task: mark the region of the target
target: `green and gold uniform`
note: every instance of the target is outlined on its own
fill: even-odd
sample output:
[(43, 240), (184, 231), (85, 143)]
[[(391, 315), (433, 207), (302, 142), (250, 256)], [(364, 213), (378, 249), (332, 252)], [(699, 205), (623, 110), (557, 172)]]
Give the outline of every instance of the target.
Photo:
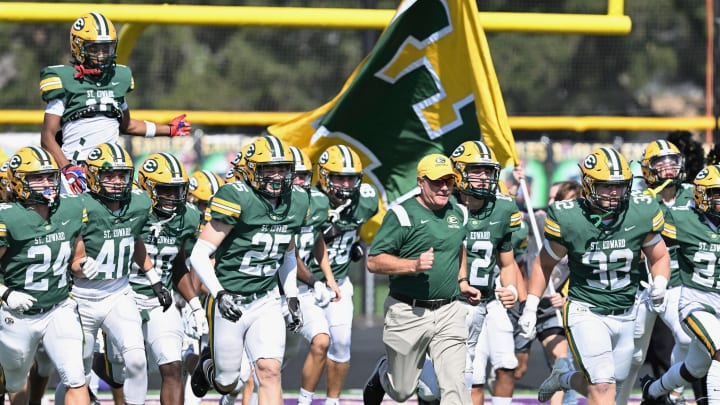
[[(358, 200), (351, 205), (349, 209), (343, 210), (338, 220), (332, 224), (328, 220), (319, 227), (323, 229), (329, 226), (334, 225), (339, 231), (337, 235), (330, 240), (326, 241), (330, 266), (337, 281), (347, 277), (350, 264), (350, 250), (353, 244), (359, 240), (359, 228), (373, 216), (378, 212), (378, 197), (377, 190), (371, 185), (363, 182), (360, 187)], [(324, 277), (317, 261), (310, 261), (310, 269), (318, 280), (324, 280)]]
[(584, 200), (558, 201), (549, 207), (544, 230), (546, 239), (560, 243), (567, 248), (570, 273), (568, 298), (591, 305), (593, 312), (616, 312), (632, 308), (640, 281), (646, 277), (646, 271), (640, 256), (643, 241), (649, 233), (659, 233), (662, 229), (664, 221), (663, 213), (657, 201), (648, 196), (634, 195), (630, 198), (627, 208), (611, 224), (595, 226), (590, 217), (591, 213)]
[(312, 186), (309, 191), (310, 199), (310, 203), (309, 212), (305, 222), (302, 226), (300, 231), (296, 237), (296, 247), (299, 253), (299, 257), (307, 264), (313, 262), (312, 252), (316, 240), (322, 230), (320, 226), (328, 221), (329, 198), (315, 186)]
[(112, 74), (101, 77), (86, 75), (79, 79), (73, 77), (77, 72), (72, 65), (57, 65), (43, 68), (40, 75), (40, 90), (42, 99), (49, 104), (46, 113), (61, 115), (62, 147), (64, 155), (71, 160), (85, 160), (90, 150), (97, 145), (108, 142), (117, 142), (119, 134), (119, 125), (123, 118), (124, 111), (128, 109), (125, 97), (135, 88), (131, 69), (124, 65), (116, 65)]
[[(200, 220), (200, 212), (190, 204), (186, 204), (184, 212), (180, 216), (162, 217), (153, 211), (144, 225), (142, 232), (142, 238), (154, 268), (160, 271), (163, 284), (168, 290), (173, 291), (173, 265), (177, 256), (184, 247), (188, 257), (197, 239)], [(131, 286), (136, 293), (154, 299), (155, 295), (147, 278), (135, 263), (130, 278)]]
[[(668, 246), (669, 253), (671, 258), (670, 267), (670, 279), (667, 287), (670, 288), (680, 286), (682, 283), (678, 261), (677, 247), (673, 246)], [(687, 183), (683, 183), (677, 187), (674, 203), (673, 202), (672, 207), (679, 207), (688, 206), (694, 199), (693, 190), (693, 186)], [(660, 195), (656, 196), (665, 215), (671, 207), (663, 203)]]
[(122, 207), (118, 213), (113, 213), (100, 199), (88, 194), (83, 195), (87, 208), (89, 222), (83, 233), (87, 255), (95, 259), (99, 266), (99, 272), (92, 280), (76, 279), (76, 295), (79, 289), (84, 289), (85, 283), (106, 280), (114, 280), (126, 278), (130, 275), (136, 238), (140, 236), (150, 213), (151, 201), (148, 195), (142, 190), (132, 190), (130, 201)]
[(281, 199), (277, 207), (271, 207), (267, 200), (257, 194), (244, 182), (234, 182), (222, 186), (209, 202), (210, 218), (233, 226), (232, 230), (218, 247), (215, 253), (215, 270), (219, 281), (223, 288), (233, 293), (243, 295), (262, 294), (276, 287), (278, 283), (276, 274), (294, 235), (298, 233), (306, 217), (309, 205), (309, 197), (307, 191), (295, 186), (289, 195)]
[(720, 231), (711, 227), (703, 214), (691, 207), (683, 206), (681, 207), (673, 207), (668, 210), (665, 227), (662, 233), (669, 245), (678, 246), (678, 260), (683, 285), (691, 287), (698, 290), (717, 293), (720, 289), (720, 267), (716, 265), (720, 259)]
[(515, 203), (508, 197), (498, 195), (494, 201), (486, 200), (487, 206), (475, 213), (469, 212), (466, 228), (467, 232), (466, 241), (469, 284), (481, 291), (484, 302), (495, 299), (495, 280), (498, 275), (497, 257), (500, 252), (507, 252), (512, 250), (512, 236), (514, 231), (520, 228), (522, 221), (522, 217)]
[(0, 204), (0, 247), (8, 248), (0, 261), (4, 283), (11, 290), (23, 292), (32, 296), (37, 300), (25, 314), (31, 315), (46, 311), (69, 297), (69, 264), (73, 253), (74, 241), (84, 228), (88, 218), (82, 198), (74, 196), (60, 196), (58, 205), (52, 208), (49, 219), (45, 220), (36, 213), (18, 202)]

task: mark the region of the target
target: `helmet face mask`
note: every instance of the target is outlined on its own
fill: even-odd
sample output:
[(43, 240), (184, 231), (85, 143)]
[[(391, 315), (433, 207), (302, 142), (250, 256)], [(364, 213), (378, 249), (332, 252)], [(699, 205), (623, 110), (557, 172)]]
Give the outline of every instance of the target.
[(138, 184), (142, 188), (149, 194), (153, 202), (153, 209), (159, 214), (167, 216), (175, 214), (181, 214), (184, 212), (188, 189), (189, 180), (185, 170), (182, 164), (177, 158), (170, 154), (166, 153), (156, 153), (147, 157), (141, 166), (138, 172)]
[(460, 177), (456, 185), (456, 189), (460, 192), (479, 199), (484, 199), (495, 198), (498, 190), (498, 184), (500, 180), (500, 165), (491, 149), (481, 141), (466, 141), (457, 147), (453, 152), (450, 157), (456, 170), (458, 171)]
[(720, 221), (720, 166), (716, 165), (712, 165), (704, 168), (699, 172), (693, 182), (694, 186), (694, 197), (696, 209), (698, 209), (716, 222)]
[(585, 157), (579, 164), (582, 175), (582, 184), (585, 198), (591, 207), (602, 212), (611, 214), (621, 212), (628, 206), (632, 185), (632, 174), (628, 164), (624, 157), (613, 148), (603, 147), (595, 150)]
[(45, 150), (39, 147), (22, 147), (8, 160), (8, 169), (9, 185), (16, 199), (26, 204), (35, 204), (54, 205), (60, 190), (60, 170), (54, 158)]
[(646, 145), (641, 162), (641, 167), (644, 179), (648, 187), (656, 187), (661, 185), (669, 179), (672, 180), (670, 185), (677, 185), (683, 182), (685, 178), (685, 160), (684, 156), (675, 145), (665, 140), (659, 140)]
[(268, 198), (276, 198), (284, 196), (291, 191), (292, 187), (294, 162), (289, 150), (277, 137), (267, 135), (258, 138), (248, 146), (244, 156), (244, 171), (248, 184), (258, 193)]
[(111, 21), (99, 13), (93, 12), (82, 15), (73, 23), (70, 33), (70, 44), (73, 63), (93, 69), (100, 69), (103, 73), (107, 73), (113, 70), (115, 65), (117, 42), (117, 33)]
[(320, 189), (329, 197), (331, 202), (334, 206), (338, 206), (344, 203), (349, 199), (355, 201), (359, 196), (359, 192), (362, 181), (362, 163), (358, 154), (348, 146), (344, 145), (333, 145), (326, 149), (321, 155), (318, 161), (318, 178)]
[(118, 202), (126, 202), (130, 200), (132, 188), (132, 182), (134, 171), (133, 163), (127, 151), (118, 144), (110, 143), (104, 143), (91, 150), (85, 163), (87, 170), (88, 191), (92, 194), (98, 196), (104, 200)]

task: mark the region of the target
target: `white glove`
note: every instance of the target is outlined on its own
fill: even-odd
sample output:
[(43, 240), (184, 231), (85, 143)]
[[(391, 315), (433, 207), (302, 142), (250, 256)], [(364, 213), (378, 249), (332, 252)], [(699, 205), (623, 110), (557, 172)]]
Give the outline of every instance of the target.
[(23, 312), (29, 310), (36, 301), (36, 298), (32, 297), (32, 296), (25, 293), (12, 290), (7, 296), (5, 300), (6, 304), (11, 310), (16, 311)]
[(539, 297), (529, 294), (527, 298), (523, 312), (518, 321), (518, 325), (520, 326), (521, 330), (520, 336), (526, 339), (531, 340), (535, 338), (536, 334), (537, 312), (539, 301)]
[(208, 325), (205, 314), (198, 297), (195, 297), (188, 302), (190, 311), (186, 312), (185, 327), (185, 331), (186, 335), (194, 339), (200, 339), (203, 335), (208, 333)]
[(80, 272), (85, 278), (89, 279), (93, 279), (98, 274), (99, 270), (99, 266), (97, 262), (93, 258), (89, 257), (86, 257), (81, 260), (80, 265)]
[(648, 310), (654, 313), (661, 313), (665, 311), (667, 305), (665, 297), (668, 279), (663, 276), (659, 276), (652, 280), (652, 276), (650, 276), (651, 283), (648, 283), (643, 280), (641, 283), (647, 290), (648, 297), (646, 303)]
[(334, 295), (332, 291), (328, 289), (324, 283), (320, 281), (316, 281), (313, 285), (313, 295), (316, 303), (319, 307), (324, 308), (328, 306)]

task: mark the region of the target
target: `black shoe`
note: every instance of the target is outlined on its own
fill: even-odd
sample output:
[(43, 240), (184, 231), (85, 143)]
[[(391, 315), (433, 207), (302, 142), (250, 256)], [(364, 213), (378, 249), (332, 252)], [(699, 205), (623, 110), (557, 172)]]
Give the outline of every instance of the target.
[(378, 360), (378, 361), (372, 375), (367, 382), (363, 392), (363, 399), (364, 405), (379, 405), (382, 403), (385, 393), (385, 391), (380, 382), (380, 365), (387, 361), (385, 355)]
[(640, 378), (640, 384), (642, 388), (642, 399), (639, 405), (664, 405), (672, 403), (668, 401), (667, 395), (664, 395), (660, 398), (656, 398), (652, 397), (649, 393), (649, 389), (651, 385), (656, 379), (648, 375), (646, 375)]
[(93, 391), (93, 390), (88, 387), (88, 391), (90, 400), (90, 405), (101, 405), (101, 403), (98, 399), (96, 395)]
[(418, 394), (417, 399), (417, 401), (418, 405), (440, 405), (440, 401), (439, 399), (435, 399), (431, 401), (429, 401), (422, 399)]
[(205, 396), (210, 387), (210, 385), (205, 373), (203, 366), (203, 363), (211, 358), (209, 347), (205, 347), (202, 351), (200, 357), (191, 377), (191, 388), (193, 393), (196, 397), (201, 398)]

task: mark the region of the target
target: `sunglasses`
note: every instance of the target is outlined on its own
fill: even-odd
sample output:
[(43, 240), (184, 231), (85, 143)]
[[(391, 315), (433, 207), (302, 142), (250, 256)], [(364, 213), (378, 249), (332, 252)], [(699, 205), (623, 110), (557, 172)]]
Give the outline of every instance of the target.
[(452, 186), (453, 185), (455, 180), (451, 177), (436, 179), (437, 180), (432, 180), (427, 177), (424, 177), (425, 180), (433, 186), (438, 188), (443, 186), (444, 184), (448, 187)]

